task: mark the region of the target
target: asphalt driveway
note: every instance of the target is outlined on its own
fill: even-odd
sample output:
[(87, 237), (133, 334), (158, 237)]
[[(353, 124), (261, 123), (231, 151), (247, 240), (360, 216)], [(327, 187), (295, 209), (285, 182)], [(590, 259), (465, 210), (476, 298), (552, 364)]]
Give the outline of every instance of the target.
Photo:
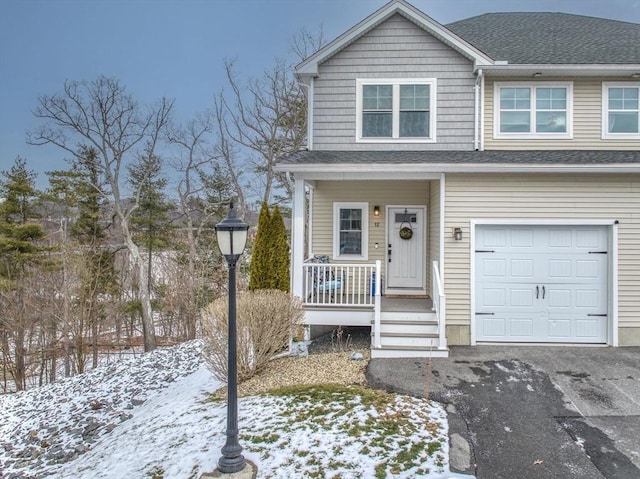
[(369, 362), (367, 376), (370, 386), (421, 397), (426, 395), (446, 405), (449, 417), (450, 457), (452, 469), (476, 475), (478, 479), (603, 479), (640, 479), (640, 348), (475, 346), (471, 347), (452, 347), (450, 358), (424, 359), (374, 359)]

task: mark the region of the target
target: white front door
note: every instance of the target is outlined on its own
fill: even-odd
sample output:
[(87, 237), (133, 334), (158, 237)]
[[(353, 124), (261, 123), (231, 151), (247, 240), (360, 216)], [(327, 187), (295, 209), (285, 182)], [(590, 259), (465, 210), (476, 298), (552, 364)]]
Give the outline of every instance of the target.
[(607, 228), (603, 226), (537, 226), (481, 225), (476, 228), (475, 262), (476, 266), (476, 307), (475, 316), (478, 341), (596, 343), (606, 343), (608, 320), (607, 287), (608, 255), (609, 251)]
[(408, 290), (406, 294), (416, 294), (424, 290), (425, 266), (425, 241), (424, 234), (425, 226), (424, 221), (425, 211), (423, 207), (389, 207), (387, 211), (388, 224), (387, 263), (386, 281), (388, 289), (398, 288)]

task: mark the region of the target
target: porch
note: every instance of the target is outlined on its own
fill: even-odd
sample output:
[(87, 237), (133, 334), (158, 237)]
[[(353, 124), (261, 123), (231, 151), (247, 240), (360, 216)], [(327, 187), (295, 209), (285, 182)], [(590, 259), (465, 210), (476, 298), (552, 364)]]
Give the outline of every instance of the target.
[(421, 297), (403, 296), (381, 296), (381, 264), (379, 260), (372, 264), (318, 263), (310, 259), (303, 265), (305, 322), (309, 325), (354, 326), (371, 326), (371, 354), (373, 358), (386, 357), (448, 357), (444, 319), (446, 304), (437, 261), (432, 262), (432, 293)]
[(303, 300), (305, 309), (305, 324), (312, 326), (371, 326), (372, 357), (419, 357), (448, 355), (445, 332), (446, 301), (441, 272), (444, 259), (444, 174), (429, 174), (374, 172), (363, 174), (310, 172), (303, 175), (296, 175), (292, 224), (292, 292)]

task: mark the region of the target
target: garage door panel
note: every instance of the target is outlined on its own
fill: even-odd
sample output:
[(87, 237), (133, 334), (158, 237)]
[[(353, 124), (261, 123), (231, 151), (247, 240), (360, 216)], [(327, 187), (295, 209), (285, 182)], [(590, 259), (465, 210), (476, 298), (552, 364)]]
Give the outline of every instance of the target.
[(491, 309), (491, 312), (501, 312), (513, 309), (520, 310), (527, 307), (530, 311), (535, 305), (535, 289), (528, 286), (519, 285), (510, 283), (493, 283), (489, 286), (480, 286), (477, 293), (481, 303), (485, 309)]
[(490, 258), (482, 258), (480, 265), (483, 275), (487, 277), (494, 277), (503, 278), (507, 273), (507, 260), (504, 258)]
[(572, 296), (572, 290), (569, 288), (561, 288), (552, 288), (548, 293), (548, 301), (547, 305), (549, 310), (558, 309), (572, 309), (573, 305)]
[(592, 317), (594, 318), (580, 319), (576, 321), (576, 336), (580, 338), (584, 342), (590, 342), (597, 343), (601, 342), (600, 339), (606, 332), (606, 318), (602, 317)]
[(511, 273), (511, 277), (515, 279), (533, 279), (535, 272), (535, 265), (533, 260), (529, 258), (527, 259), (522, 258), (518, 259), (511, 259), (508, 264)]
[(534, 331), (535, 318), (533, 314), (529, 313), (515, 313), (508, 316), (502, 315), (485, 316), (480, 324), (482, 329), (481, 334), (486, 338), (485, 341), (493, 341), (498, 342), (505, 341), (508, 337), (508, 341), (532, 342)]
[(488, 317), (483, 320), (481, 324), (482, 332), (483, 336), (490, 338), (494, 338), (487, 340), (502, 341), (508, 336), (506, 318), (504, 317)]
[(530, 341), (534, 334), (534, 326), (535, 322), (533, 316), (523, 317), (517, 317), (511, 316), (509, 321), (511, 337), (515, 340), (522, 341)]
[(607, 292), (608, 262), (608, 228), (604, 226), (537, 226), (481, 225), (476, 230), (476, 311), (477, 341), (538, 342), (567, 342), (606, 343), (608, 324), (606, 314), (608, 310)]
[(601, 277), (601, 275), (606, 273), (606, 257), (599, 255), (599, 257), (591, 259), (584, 259), (578, 258), (575, 262), (575, 277), (580, 279), (595, 280)]
[(572, 337), (572, 322), (570, 318), (562, 319), (558, 318), (552, 320), (550, 319), (546, 321), (546, 326), (547, 330), (545, 339), (549, 341), (555, 341), (570, 342)]

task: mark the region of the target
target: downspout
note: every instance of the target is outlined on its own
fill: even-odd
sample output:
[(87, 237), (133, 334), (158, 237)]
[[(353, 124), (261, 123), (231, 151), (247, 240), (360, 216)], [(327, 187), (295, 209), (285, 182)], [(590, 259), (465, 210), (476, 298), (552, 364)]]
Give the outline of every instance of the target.
[(481, 88), (482, 76), (483, 74), (482, 69), (478, 69), (475, 82), (474, 89), (474, 150), (476, 151), (480, 150), (480, 115), (482, 114), (480, 106), (481, 94)]

